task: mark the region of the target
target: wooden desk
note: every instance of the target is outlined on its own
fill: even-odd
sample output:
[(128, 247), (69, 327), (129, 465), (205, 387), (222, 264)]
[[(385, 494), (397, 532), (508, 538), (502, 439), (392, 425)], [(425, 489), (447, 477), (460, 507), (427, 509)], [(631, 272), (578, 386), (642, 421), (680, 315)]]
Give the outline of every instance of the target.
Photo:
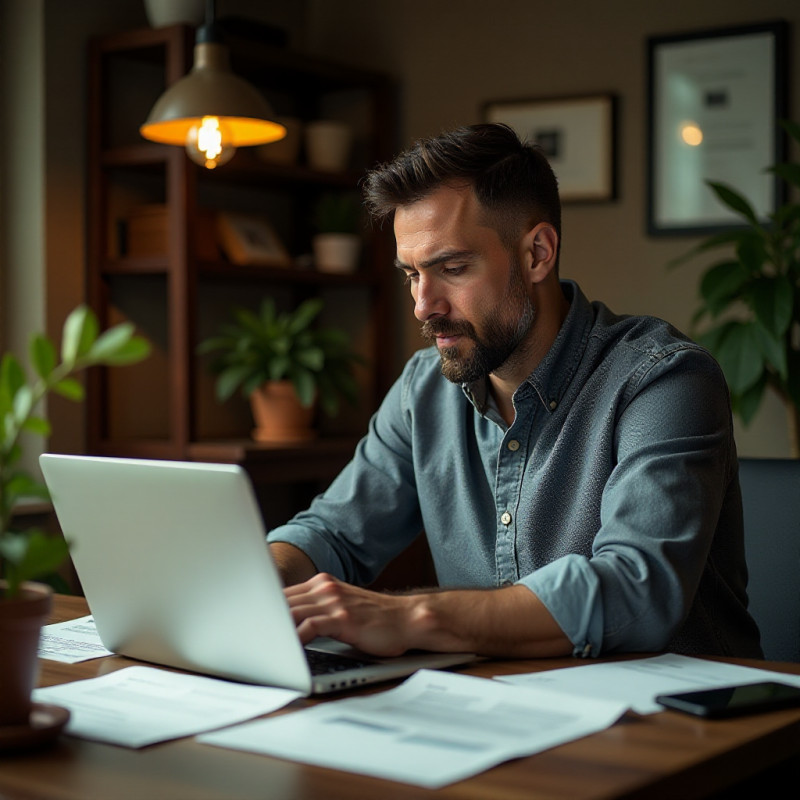
[[(434, 796), (448, 800), (515, 800), (523, 798), (594, 798), (688, 798), (709, 796), (800, 754), (800, 708), (726, 721), (706, 722), (670, 711), (644, 717), (630, 715), (605, 731), (535, 755), (498, 766), (475, 777), (435, 792), (404, 785), (267, 757), (201, 745), (188, 738), (137, 750), (100, 744), (63, 736), (50, 748), (36, 753), (0, 757), (0, 797), (4, 800), (233, 800), (263, 798), (278, 800), (407, 800)], [(45, 686), (98, 675), (136, 662), (113, 656), (70, 666), (43, 660), (39, 684)], [(471, 667), (469, 673), (487, 676), (576, 665), (573, 659), (491, 662)], [(61, 621), (88, 613), (83, 598), (57, 597), (52, 621)], [(769, 664), (770, 668), (800, 674), (800, 664)], [(317, 701), (302, 699), (289, 708), (300, 708)], [(773, 796), (762, 782), (756, 795)], [(758, 666), (764, 663), (741, 660), (745, 664)]]

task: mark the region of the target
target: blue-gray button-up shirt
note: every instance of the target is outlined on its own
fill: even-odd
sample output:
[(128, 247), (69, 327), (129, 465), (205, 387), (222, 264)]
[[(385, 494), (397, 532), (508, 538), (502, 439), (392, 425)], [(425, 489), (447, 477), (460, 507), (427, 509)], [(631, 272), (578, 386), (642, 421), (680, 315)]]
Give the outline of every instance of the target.
[(742, 514), (728, 393), (721, 370), (708, 353), (659, 319), (614, 315), (601, 303), (589, 303), (575, 283), (561, 282), (571, 310), (548, 354), (513, 395), (516, 418), (508, 427), (490, 402), (485, 383), (459, 387), (442, 377), (436, 348), (417, 351), (387, 395), (349, 465), (309, 509), (269, 533), (269, 541), (287, 541), (304, 550), (318, 569), (365, 586), (424, 529), (441, 586), (465, 588), (524, 584), (540, 598), (571, 641), (577, 656), (605, 652), (669, 650), (680, 653), (761, 656), (757, 629), (747, 610)]

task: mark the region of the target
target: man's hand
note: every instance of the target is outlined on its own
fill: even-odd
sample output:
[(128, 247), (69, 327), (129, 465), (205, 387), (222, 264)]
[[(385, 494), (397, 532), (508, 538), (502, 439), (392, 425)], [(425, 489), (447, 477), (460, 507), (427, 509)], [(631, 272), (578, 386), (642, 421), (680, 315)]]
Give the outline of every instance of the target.
[(305, 582), (284, 589), (302, 643), (307, 643), (318, 636), (328, 636), (349, 644), (365, 652), (380, 656), (393, 656), (401, 654), (413, 646), (407, 639), (411, 609), (411, 596), (381, 594), (349, 585), (325, 573), (320, 573)]
[(506, 657), (540, 657), (566, 655), (572, 651), (572, 645), (537, 596), (524, 586), (518, 585), (489, 590), (453, 590), (399, 595), (379, 593), (351, 586), (325, 573), (320, 573), (302, 583), (284, 589), (301, 640), (306, 643), (318, 636), (329, 636), (377, 656), (396, 656), (412, 648), (443, 652), (473, 652), (483, 655)]

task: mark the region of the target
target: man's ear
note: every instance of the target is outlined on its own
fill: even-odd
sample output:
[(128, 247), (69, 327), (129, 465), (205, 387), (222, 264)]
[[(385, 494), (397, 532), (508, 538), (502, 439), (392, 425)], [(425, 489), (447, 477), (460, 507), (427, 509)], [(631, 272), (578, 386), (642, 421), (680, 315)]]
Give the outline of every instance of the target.
[(558, 251), (558, 235), (555, 229), (550, 223), (540, 222), (523, 237), (522, 244), (523, 251), (522, 255), (528, 278), (534, 283), (538, 283), (545, 279), (555, 268)]

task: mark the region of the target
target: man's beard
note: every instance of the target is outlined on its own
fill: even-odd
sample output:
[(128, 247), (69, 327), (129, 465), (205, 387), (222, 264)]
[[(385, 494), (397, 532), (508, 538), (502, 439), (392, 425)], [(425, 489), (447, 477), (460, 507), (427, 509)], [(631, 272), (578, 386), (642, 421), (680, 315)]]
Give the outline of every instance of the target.
[(483, 333), (479, 336), (473, 325), (465, 320), (450, 320), (446, 318), (435, 318), (424, 323), (421, 330), (422, 337), (431, 343), (435, 343), (437, 335), (462, 335), (472, 340), (473, 345), (469, 353), (459, 356), (459, 347), (440, 348), (441, 369), (444, 376), (453, 383), (470, 383), (485, 378), (503, 366), (508, 361), (525, 339), (535, 319), (535, 308), (527, 294), (518, 263), (512, 261), (508, 289), (503, 299), (483, 320)]

